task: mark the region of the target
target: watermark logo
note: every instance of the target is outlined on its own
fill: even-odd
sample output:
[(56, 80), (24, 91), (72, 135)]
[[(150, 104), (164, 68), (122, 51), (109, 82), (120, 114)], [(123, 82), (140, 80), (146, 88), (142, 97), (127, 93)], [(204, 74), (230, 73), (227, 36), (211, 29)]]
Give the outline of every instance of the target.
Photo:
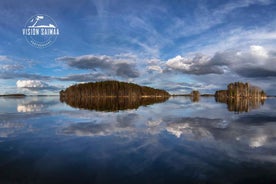
[(37, 48), (45, 48), (51, 45), (56, 41), (57, 37), (60, 33), (60, 31), (56, 23), (51, 17), (47, 15), (39, 14), (40, 15), (35, 15), (28, 19), (22, 31), (23, 36), (24, 36), (29, 44)]

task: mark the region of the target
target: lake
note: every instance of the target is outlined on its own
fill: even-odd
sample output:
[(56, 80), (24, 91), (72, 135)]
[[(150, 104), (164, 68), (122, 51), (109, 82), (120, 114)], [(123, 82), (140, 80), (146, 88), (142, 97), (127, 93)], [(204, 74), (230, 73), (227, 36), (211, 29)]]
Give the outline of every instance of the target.
[[(0, 183), (8, 184), (45, 183), (175, 183), (276, 183), (276, 98), (270, 98), (263, 102), (244, 102), (234, 105), (216, 102), (213, 97), (206, 97), (196, 101), (186, 97), (172, 97), (158, 103), (144, 102), (137, 106), (138, 102), (130, 108), (119, 108), (109, 107), (107, 111), (100, 105), (94, 105), (98, 108), (82, 106), (73, 107), (65, 103), (61, 103), (58, 96), (46, 97), (0, 98)], [(103, 103), (111, 105), (107, 101)]]

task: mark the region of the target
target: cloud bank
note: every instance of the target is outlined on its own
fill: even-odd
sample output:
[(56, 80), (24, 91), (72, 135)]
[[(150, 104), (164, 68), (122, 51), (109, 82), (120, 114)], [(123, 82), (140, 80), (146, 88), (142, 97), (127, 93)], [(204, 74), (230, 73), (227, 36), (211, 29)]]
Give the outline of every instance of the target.
[(216, 53), (210, 57), (202, 54), (198, 54), (191, 58), (180, 56), (179, 55), (175, 57), (170, 59), (166, 62), (166, 66), (169, 71), (176, 71), (181, 72), (187, 74), (202, 75), (211, 74), (223, 74), (228, 71), (234, 72), (240, 76), (249, 78), (270, 77), (276, 77), (276, 50), (268, 50), (262, 46), (256, 45), (252, 45), (246, 50), (228, 50)]
[(197, 55), (192, 58), (183, 57), (179, 55), (175, 57), (170, 59), (166, 62), (166, 66), (167, 66), (169, 70), (174, 70), (179, 71), (183, 73), (190, 74), (201, 75), (213, 73), (214, 74), (221, 74), (223, 73), (223, 69), (219, 66), (217, 65), (213, 65), (209, 57), (205, 55)]
[(57, 58), (58, 61), (62, 61), (66, 63), (69, 66), (73, 68), (87, 70), (91, 70), (95, 72), (102, 73), (104, 73), (111, 76), (115, 76), (125, 78), (136, 78), (140, 75), (134, 63), (119, 58), (103, 55), (98, 56), (94, 55), (82, 55), (84, 56), (70, 57), (67, 56), (63, 57)]

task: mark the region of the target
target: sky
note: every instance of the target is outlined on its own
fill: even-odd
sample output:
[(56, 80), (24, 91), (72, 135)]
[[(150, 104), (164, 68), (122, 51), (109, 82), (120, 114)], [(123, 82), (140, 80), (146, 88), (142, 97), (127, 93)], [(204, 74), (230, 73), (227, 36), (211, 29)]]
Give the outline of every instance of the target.
[[(238, 81), (247, 82), (260, 87), (268, 94), (276, 95), (276, 1), (272, 0), (134, 0), (13, 0), (0, 0), (0, 94), (16, 93), (35, 94), (57, 94), (60, 90), (77, 83), (107, 80), (116, 80), (135, 83), (156, 88), (164, 89), (173, 94), (189, 93), (193, 90), (198, 90), (202, 93), (213, 93), (217, 90), (226, 88), (227, 84)], [(55, 40), (51, 45), (45, 48), (38, 48), (31, 45), (22, 33), (22, 29), (31, 17), (39, 14), (47, 15), (54, 20), (60, 31)]]

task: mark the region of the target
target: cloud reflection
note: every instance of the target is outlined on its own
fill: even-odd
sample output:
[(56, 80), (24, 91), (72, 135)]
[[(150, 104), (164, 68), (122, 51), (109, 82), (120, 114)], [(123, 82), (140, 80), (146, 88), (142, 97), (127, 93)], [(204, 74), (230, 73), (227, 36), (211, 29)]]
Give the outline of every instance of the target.
[(35, 97), (29, 97), (31, 98), (26, 98), (18, 102), (17, 107), (17, 112), (21, 112), (25, 113), (30, 112), (40, 112), (45, 111), (51, 106), (53, 106), (59, 103), (56, 98), (50, 98), (52, 97), (47, 98)]
[[(131, 114), (123, 115), (118, 115), (115, 120), (111, 121), (110, 120), (102, 121), (100, 123), (96, 121), (88, 122), (73, 123), (69, 126), (62, 129), (61, 132), (63, 134), (81, 136), (104, 136), (115, 135), (126, 136), (130, 136), (130, 132), (134, 132), (136, 131), (135, 126), (135, 120), (137, 120), (138, 116), (137, 114), (129, 113)], [(108, 123), (105, 122), (110, 122)]]
[(2, 138), (6, 138), (13, 134), (18, 133), (19, 130), (24, 128), (26, 126), (22, 123), (18, 122), (12, 122), (1, 120), (0, 123), (0, 137)]
[[(275, 146), (274, 141), (276, 138), (276, 125), (271, 122), (272, 118), (276, 123), (276, 117), (268, 117), (265, 115), (259, 115), (255, 123), (251, 116), (243, 116), (231, 121), (222, 119), (218, 119), (194, 117), (181, 117), (183, 118), (165, 117), (160, 118), (154, 117), (150, 119), (145, 119), (138, 114), (130, 113), (117, 115), (113, 122), (108, 119), (102, 119), (102, 123), (96, 122), (87, 122), (73, 123), (69, 126), (62, 129), (60, 133), (67, 135), (84, 136), (88, 136), (92, 137), (97, 136), (112, 136), (127, 137), (133, 139), (140, 139), (140, 137), (150, 136), (155, 137), (161, 135), (172, 135), (177, 139), (176, 143), (181, 141), (185, 145), (187, 141), (191, 141), (195, 144), (202, 144), (203, 147), (207, 146), (220, 151), (225, 151), (230, 155), (235, 157), (239, 155), (247, 156), (251, 158), (257, 158), (260, 154), (251, 151), (250, 149), (257, 149), (263, 147), (269, 150)], [(261, 125), (256, 126), (256, 123), (260, 122), (260, 118), (264, 120)], [(266, 154), (271, 156), (269, 152), (265, 153)], [(138, 123), (142, 121), (142, 125)], [(270, 122), (265, 121), (270, 120)]]
[(17, 107), (17, 112), (36, 112), (43, 111), (41, 110), (45, 107), (44, 106), (43, 104), (29, 104), (23, 105), (19, 104)]

